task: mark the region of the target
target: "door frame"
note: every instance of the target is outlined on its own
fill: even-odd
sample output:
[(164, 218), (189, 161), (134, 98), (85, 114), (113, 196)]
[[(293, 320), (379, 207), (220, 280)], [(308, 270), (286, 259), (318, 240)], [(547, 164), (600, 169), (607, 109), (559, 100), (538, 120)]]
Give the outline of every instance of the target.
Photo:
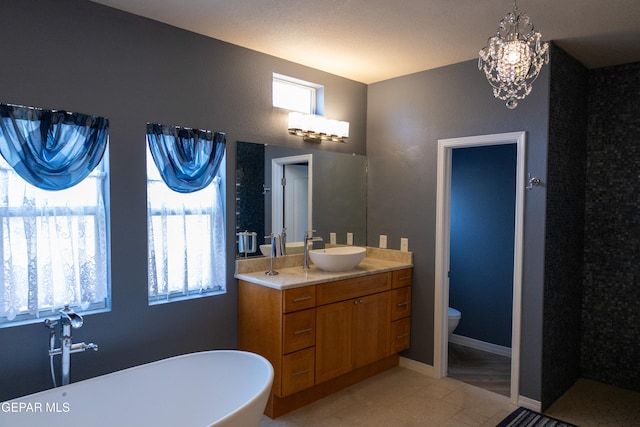
[(272, 159), (272, 181), (271, 185), (272, 191), (272, 223), (271, 225), (272, 233), (278, 233), (278, 229), (276, 225), (281, 228), (283, 223), (283, 212), (284, 192), (281, 184), (284, 176), (284, 165), (289, 164), (307, 163), (308, 167), (308, 207), (307, 230), (312, 230), (312, 216), (313, 184), (313, 154), (305, 154), (301, 155), (276, 158)]
[(517, 404), (519, 393), (520, 347), (523, 251), (525, 173), (526, 131), (446, 139), (438, 140), (437, 176), (436, 229), (434, 316), (434, 375), (438, 378), (447, 376), (448, 360), (448, 322), (449, 286), (448, 274), (450, 266), (450, 224), (452, 149), (459, 148), (512, 144), (516, 144), (517, 157), (516, 164), (515, 228), (514, 237), (513, 302), (512, 315), (511, 364), (511, 376), (510, 395), (512, 403)]

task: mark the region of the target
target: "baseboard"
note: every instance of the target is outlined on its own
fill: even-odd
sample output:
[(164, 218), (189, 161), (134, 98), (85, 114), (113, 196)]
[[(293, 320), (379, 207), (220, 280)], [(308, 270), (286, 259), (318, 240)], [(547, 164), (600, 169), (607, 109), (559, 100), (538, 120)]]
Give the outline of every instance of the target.
[(518, 406), (522, 406), (523, 407), (537, 412), (541, 412), (541, 402), (532, 399), (524, 396), (519, 396), (518, 399)]
[(511, 348), (490, 343), (471, 338), (453, 334), (449, 337), (449, 342), (460, 345), (468, 347), (503, 356), (507, 357), (511, 357)]
[(399, 366), (406, 368), (425, 375), (432, 377), (434, 377), (434, 366), (430, 365), (410, 359), (404, 357), (400, 357)]

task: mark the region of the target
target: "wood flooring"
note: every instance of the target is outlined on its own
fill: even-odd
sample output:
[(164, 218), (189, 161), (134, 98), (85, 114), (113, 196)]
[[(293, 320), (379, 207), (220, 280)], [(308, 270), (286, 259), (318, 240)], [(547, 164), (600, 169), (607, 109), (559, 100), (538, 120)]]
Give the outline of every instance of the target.
[(509, 397), (510, 395), (510, 365), (511, 361), (509, 357), (502, 356), (453, 343), (449, 343), (448, 362), (448, 376), (459, 381), (496, 393)]

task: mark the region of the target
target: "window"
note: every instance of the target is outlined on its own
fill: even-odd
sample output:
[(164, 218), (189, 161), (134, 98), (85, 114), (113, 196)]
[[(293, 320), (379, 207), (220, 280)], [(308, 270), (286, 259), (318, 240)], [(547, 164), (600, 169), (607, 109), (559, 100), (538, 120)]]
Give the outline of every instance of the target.
[(320, 85), (308, 82), (279, 74), (274, 73), (272, 90), (273, 96), (273, 106), (303, 113), (310, 114), (314, 114), (319, 113), (322, 108), (322, 103), (324, 88)]
[(222, 293), (226, 291), (225, 206), (224, 201), (224, 155), (223, 153), (214, 179), (202, 189), (187, 193), (181, 193), (170, 188), (161, 175), (148, 144), (147, 148), (148, 246), (149, 255), (148, 276), (148, 292), (150, 304), (169, 302), (174, 300)]
[(108, 193), (107, 156), (106, 152), (100, 163), (87, 177), (73, 187), (57, 191), (51, 191), (40, 189), (28, 183), (0, 156), (0, 219), (2, 223), (2, 236), (0, 248), (5, 272), (0, 277), (0, 325), (5, 326), (53, 315), (66, 304), (76, 307), (76, 311), (91, 311), (109, 308), (109, 279), (108, 275), (109, 257), (107, 197)]

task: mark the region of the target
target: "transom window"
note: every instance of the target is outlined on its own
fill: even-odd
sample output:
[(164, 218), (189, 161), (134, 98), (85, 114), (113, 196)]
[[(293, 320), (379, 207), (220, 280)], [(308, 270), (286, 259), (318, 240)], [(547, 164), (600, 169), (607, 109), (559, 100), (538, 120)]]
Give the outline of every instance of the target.
[(323, 86), (284, 75), (273, 73), (273, 83), (272, 87), (273, 97), (273, 106), (276, 107), (308, 114), (315, 114), (321, 110), (322, 101), (324, 90)]

